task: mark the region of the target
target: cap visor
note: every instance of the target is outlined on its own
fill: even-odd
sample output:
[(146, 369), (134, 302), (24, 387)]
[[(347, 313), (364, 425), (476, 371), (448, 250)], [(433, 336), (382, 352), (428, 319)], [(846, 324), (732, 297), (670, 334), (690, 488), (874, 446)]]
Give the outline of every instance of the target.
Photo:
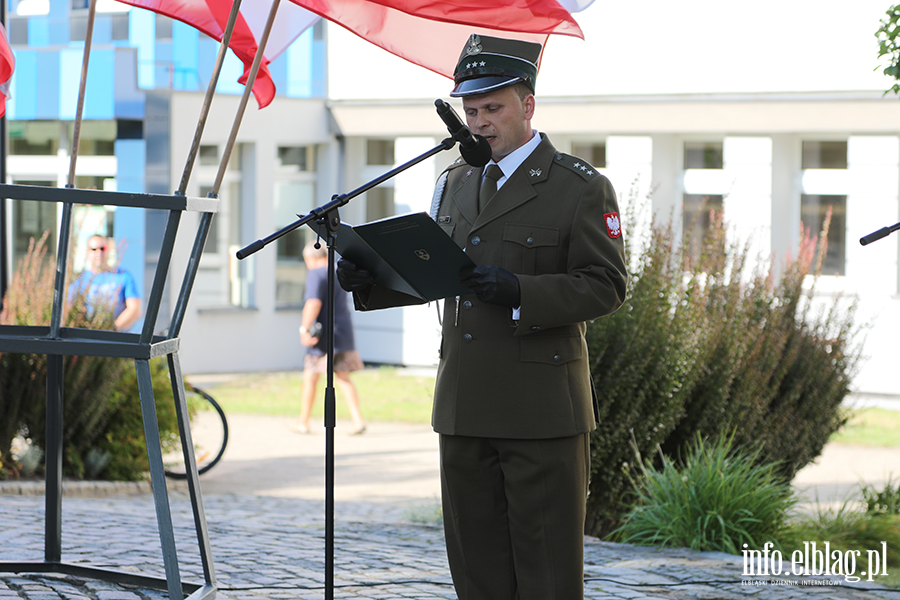
[(522, 80), (518, 77), (496, 76), (490, 76), (464, 80), (456, 85), (450, 93), (450, 97), (461, 97), (486, 93), (515, 83)]

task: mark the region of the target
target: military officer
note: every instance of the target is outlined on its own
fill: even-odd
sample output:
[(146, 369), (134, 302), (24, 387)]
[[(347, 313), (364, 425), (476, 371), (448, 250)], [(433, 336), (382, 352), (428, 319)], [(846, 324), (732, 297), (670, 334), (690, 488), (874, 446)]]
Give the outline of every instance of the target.
[[(440, 435), (442, 499), (448, 557), (455, 587), (460, 600), (571, 600), (583, 597), (583, 530), (590, 463), (589, 432), (595, 428), (594, 396), (585, 337), (586, 321), (613, 313), (624, 301), (626, 282), (623, 239), (615, 194), (610, 182), (586, 161), (557, 151), (546, 136), (531, 128), (536, 106), (534, 91), (541, 45), (522, 41), (471, 35), (459, 58), (451, 96), (461, 98), (469, 128), (489, 141), (493, 160), (484, 168), (474, 168), (459, 160), (443, 173), (436, 188), (433, 215), (443, 229), (479, 266), (460, 274), (461, 282), (474, 293), (445, 301), (439, 365), (434, 398), (433, 427)], [(371, 274), (343, 260), (339, 265), (340, 285), (353, 292), (357, 309), (368, 310), (411, 303), (412, 299), (373, 284)]]

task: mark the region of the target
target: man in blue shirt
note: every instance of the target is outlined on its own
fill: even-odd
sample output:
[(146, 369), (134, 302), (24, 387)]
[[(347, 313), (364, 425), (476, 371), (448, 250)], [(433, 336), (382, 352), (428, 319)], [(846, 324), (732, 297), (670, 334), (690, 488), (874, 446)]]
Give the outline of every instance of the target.
[(112, 242), (104, 236), (96, 235), (89, 238), (87, 245), (87, 268), (75, 279), (70, 290), (86, 290), (86, 299), (88, 307), (95, 307), (99, 304), (107, 305), (113, 309), (116, 331), (126, 331), (141, 317), (142, 303), (134, 279), (127, 271), (109, 265), (109, 249)]

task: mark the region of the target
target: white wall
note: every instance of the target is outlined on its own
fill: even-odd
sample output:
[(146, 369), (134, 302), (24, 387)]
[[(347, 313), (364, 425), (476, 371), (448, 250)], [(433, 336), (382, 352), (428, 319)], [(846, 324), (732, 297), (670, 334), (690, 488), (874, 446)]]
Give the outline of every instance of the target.
[[(245, 260), (253, 272), (256, 302), (249, 308), (223, 307), (215, 310), (203, 309), (195, 302), (190, 302), (181, 335), (181, 361), (185, 373), (298, 369), (302, 367), (303, 350), (297, 331), (300, 321), (300, 311), (275, 308), (275, 245), (271, 244)], [(275, 232), (273, 201), (277, 146), (328, 145), (334, 143), (327, 128), (329, 120), (322, 101), (280, 99), (262, 111), (250, 103), (237, 137), (238, 144), (250, 144), (255, 155), (253, 173), (248, 172), (249, 161), (244, 161), (244, 179), (250, 178), (255, 189), (245, 190), (245, 202), (256, 209), (244, 218), (252, 220), (252, 230), (244, 245)], [(193, 136), (203, 97), (200, 93), (173, 93), (171, 108), (171, 189), (177, 189)], [(182, 219), (167, 287), (171, 307), (181, 285), (199, 219), (197, 213), (185, 213)], [(239, 97), (220, 95), (214, 99), (202, 143), (224, 145), (227, 140)], [(328, 201), (334, 191), (336, 163), (322, 165), (318, 173), (317, 198), (319, 206)], [(187, 196), (197, 196), (199, 192), (197, 179), (193, 176), (187, 189)], [(247, 191), (253, 191), (254, 198), (246, 197)]]
[[(545, 49), (537, 89), (543, 96), (866, 90), (884, 90), (891, 86), (877, 68), (876, 29), (890, 3), (879, 0), (823, 0), (763, 0), (750, 4), (715, 0), (608, 2), (597, 1), (575, 17), (585, 34), (585, 39), (552, 35)], [(338, 26), (328, 27), (329, 95), (335, 99), (368, 98), (432, 98), (446, 96), (452, 86), (450, 80), (415, 66), (365, 42)]]

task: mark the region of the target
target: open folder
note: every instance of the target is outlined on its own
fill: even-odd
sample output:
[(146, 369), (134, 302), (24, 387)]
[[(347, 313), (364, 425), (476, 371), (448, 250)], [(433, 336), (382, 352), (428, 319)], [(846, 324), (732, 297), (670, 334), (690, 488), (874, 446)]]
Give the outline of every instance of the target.
[(426, 213), (422, 212), (393, 217), (356, 226), (341, 223), (336, 236), (336, 251), (344, 258), (373, 273), (377, 284), (429, 301), (473, 292), (460, 284), (458, 274), (462, 268), (476, 266), (459, 246)]

